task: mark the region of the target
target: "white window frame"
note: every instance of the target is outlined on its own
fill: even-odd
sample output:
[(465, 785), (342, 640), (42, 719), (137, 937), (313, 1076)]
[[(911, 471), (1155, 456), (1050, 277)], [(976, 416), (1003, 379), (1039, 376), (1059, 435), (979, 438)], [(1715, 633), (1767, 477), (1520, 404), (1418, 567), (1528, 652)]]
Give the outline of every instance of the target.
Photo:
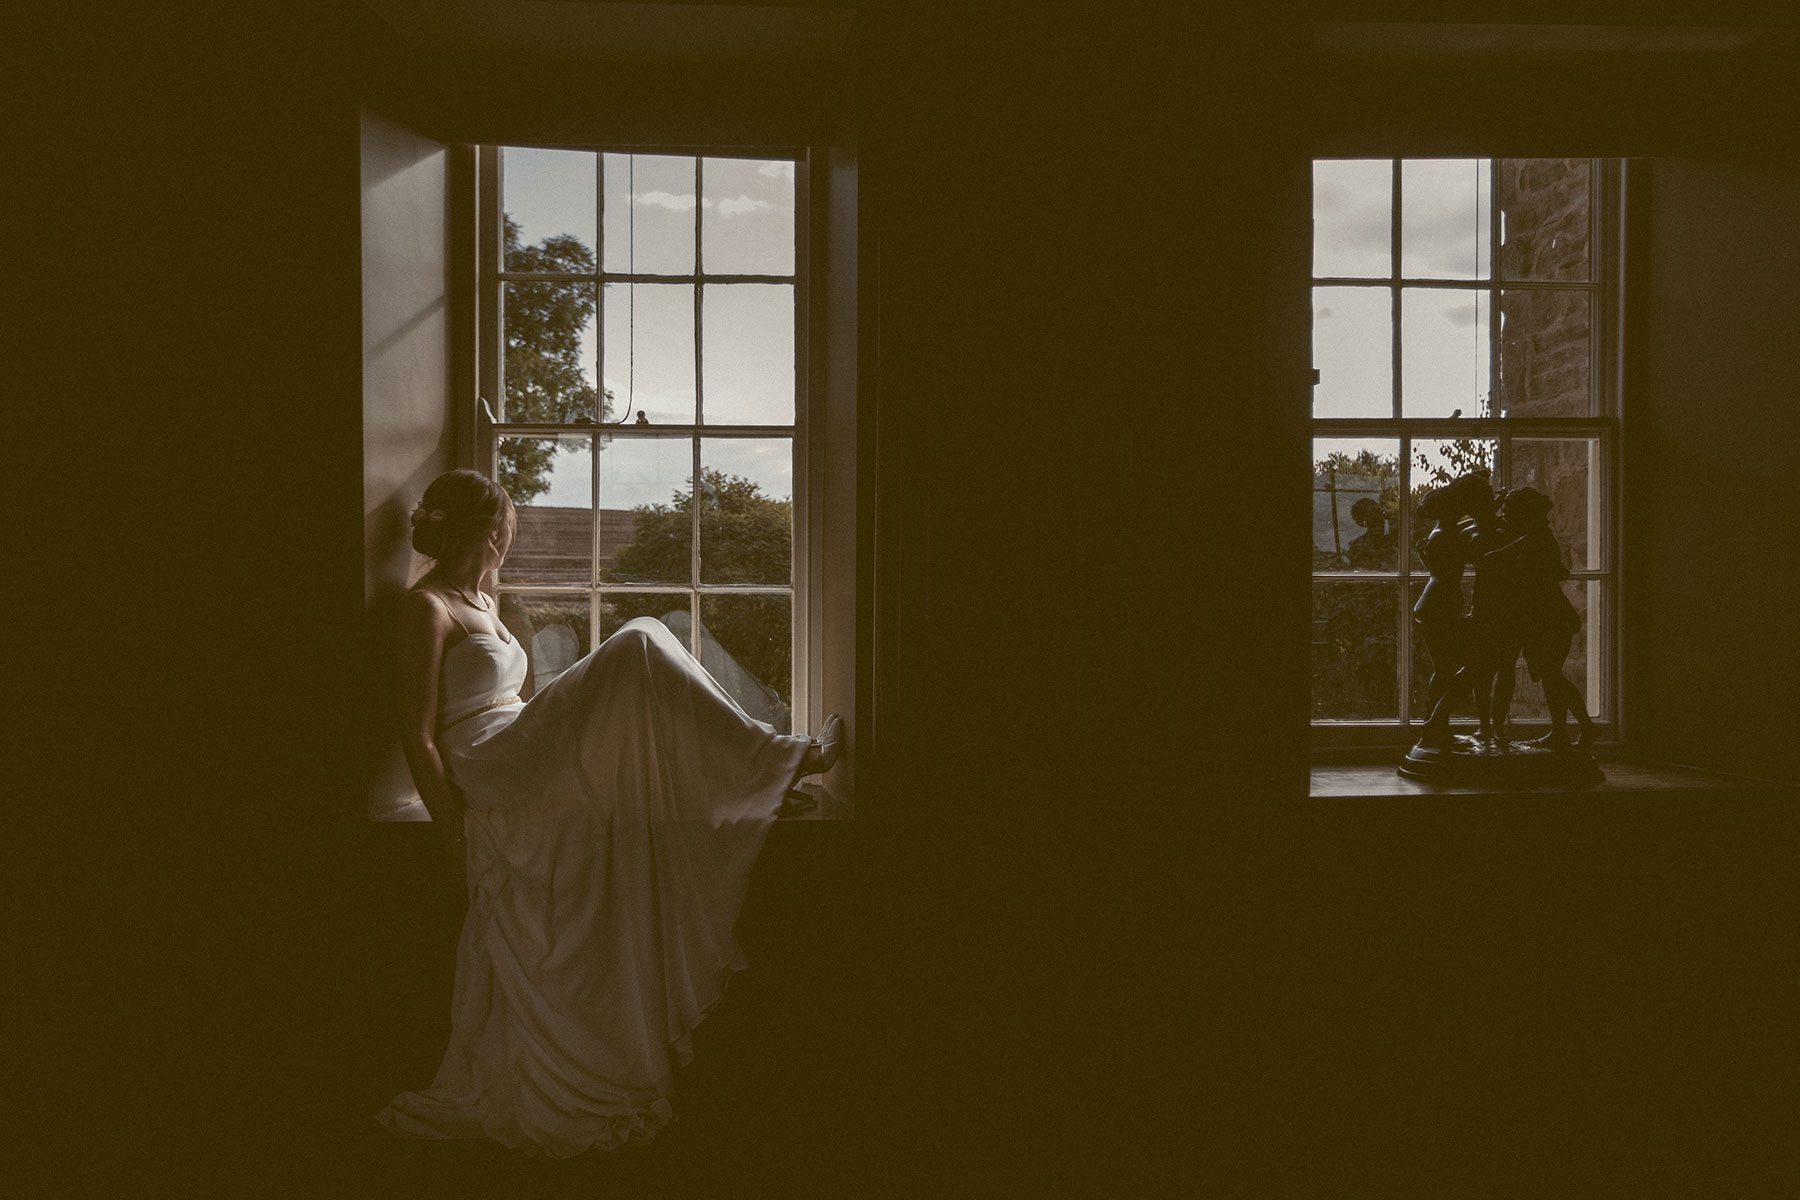
[[(613, 436), (689, 437), (693, 448), (694, 478), (699, 478), (701, 439), (720, 437), (792, 438), (793, 446), (793, 572), (788, 586), (707, 584), (700, 579), (699, 504), (691, 505), (693, 557), (688, 585), (603, 583), (598, 576), (601, 561), (597, 453), (592, 454), (590, 503), (594, 506), (594, 574), (588, 585), (503, 584), (501, 594), (583, 596), (589, 599), (590, 645), (599, 645), (603, 595), (687, 592), (690, 602), (690, 652), (700, 656), (700, 596), (786, 594), (793, 599), (791, 732), (805, 736), (816, 731), (823, 719), (821, 676), (825, 638), (819, 581), (823, 569), (821, 508), (826, 492), (809, 431), (817, 397), (811, 379), (815, 349), (812, 313), (812, 154), (805, 148), (509, 143), (475, 146), (476, 301), (471, 427), (467, 459), (479, 470), (492, 474), (500, 437)], [(624, 422), (522, 423), (505, 421), (499, 398), (504, 396), (503, 297), (507, 282), (593, 283), (602, 306), (608, 283), (692, 283), (695, 287), (695, 422), (638, 426)], [(605, 191), (598, 174), (605, 154), (667, 155), (697, 158), (696, 198), (703, 194), (705, 158), (787, 160), (795, 163), (795, 259), (793, 275), (706, 274), (704, 267), (700, 223), (703, 206), (695, 204), (695, 264), (691, 275), (634, 274), (605, 271)], [(795, 417), (793, 425), (707, 425), (704, 418), (702, 302), (706, 284), (792, 283), (795, 302)], [(596, 155), (596, 271), (592, 274), (518, 273), (503, 270), (502, 153), (505, 147), (572, 150)], [(596, 316), (598, 338), (606, 336), (603, 307)], [(845, 651), (850, 652), (850, 631), (840, 631)]]
[[(1318, 287), (1349, 286), (1390, 289), (1392, 304), (1392, 415), (1375, 418), (1309, 417), (1309, 446), (1319, 438), (1397, 439), (1399, 446), (1398, 556), (1394, 572), (1312, 573), (1309, 589), (1323, 582), (1398, 582), (1396, 645), (1399, 719), (1311, 721), (1314, 757), (1339, 759), (1360, 749), (1386, 751), (1415, 742), (1424, 721), (1412, 716), (1413, 634), (1410, 617), (1413, 583), (1428, 577), (1411, 562), (1412, 529), (1412, 441), (1467, 438), (1495, 441), (1495, 486), (1505, 486), (1510, 474), (1512, 441), (1519, 439), (1592, 437), (1598, 444), (1590, 493), (1600, 498), (1590, 517), (1588, 536), (1598, 547), (1598, 569), (1570, 569), (1570, 582), (1598, 581), (1598, 614), (1591, 605), (1586, 620), (1599, 622), (1598, 662), (1589, 662), (1589, 672), (1599, 671), (1600, 714), (1595, 718), (1603, 747), (1618, 743), (1622, 729), (1620, 673), (1620, 430), (1623, 351), (1623, 302), (1626, 160), (1591, 159), (1590, 240), (1593, 274), (1586, 284), (1502, 279), (1499, 267), (1499, 171), (1490, 167), (1490, 277), (1472, 280), (1415, 279), (1401, 276), (1402, 163), (1433, 156), (1392, 157), (1390, 273), (1385, 279), (1310, 275), (1309, 296)], [(1427, 288), (1483, 292), (1489, 296), (1489, 380), (1498, 381), (1501, 346), (1499, 291), (1588, 290), (1593, 296), (1589, 370), (1596, 411), (1585, 417), (1408, 418), (1403, 416), (1400, 289)], [(1380, 155), (1325, 155), (1314, 160), (1382, 158)], [(1513, 725), (1529, 728), (1539, 723), (1514, 720)]]

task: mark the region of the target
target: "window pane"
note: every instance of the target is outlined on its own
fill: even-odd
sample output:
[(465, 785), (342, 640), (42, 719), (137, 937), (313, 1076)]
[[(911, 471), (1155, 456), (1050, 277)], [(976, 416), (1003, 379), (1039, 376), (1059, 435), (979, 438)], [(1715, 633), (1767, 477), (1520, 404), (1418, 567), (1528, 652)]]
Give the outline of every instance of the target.
[(1591, 279), (1590, 216), (1592, 185), (1590, 159), (1502, 159), (1498, 163), (1502, 242), (1500, 260), (1502, 278), (1583, 282)]
[(636, 274), (692, 274), (695, 266), (694, 221), (697, 158), (671, 156), (604, 154), (603, 161), (605, 196), (605, 269), (609, 272)]
[(1570, 570), (1601, 570), (1598, 540), (1589, 534), (1602, 526), (1603, 514), (1598, 487), (1598, 441), (1594, 439), (1515, 438), (1510, 445), (1509, 488), (1531, 487), (1547, 496), (1552, 504), (1548, 520)]
[(551, 438), (500, 438), (496, 450), (498, 480), (515, 502), (518, 523), (515, 538), (499, 576), (503, 584), (590, 585), (592, 557), (591, 436), (582, 434)]
[(529, 676), (536, 691), (545, 688), (591, 649), (589, 612), (590, 601), (587, 595), (542, 595), (503, 593), (499, 598), (501, 621), (527, 651)]
[(692, 578), (691, 557), (692, 520), (688, 483), (692, 475), (692, 436), (603, 436), (599, 459), (599, 496), (601, 528), (601, 579), (608, 582), (689, 584)]
[(1392, 269), (1392, 160), (1375, 160), (1318, 160), (1313, 163), (1313, 274), (1317, 277), (1389, 277)]
[(600, 630), (603, 641), (632, 619), (646, 617), (662, 622), (676, 634), (684, 647), (691, 647), (691, 592), (653, 593), (629, 593), (609, 592), (602, 595)]
[(1381, 719), (1397, 722), (1399, 715), (1396, 644), (1399, 610), (1399, 582), (1317, 582), (1313, 583), (1312, 718), (1316, 721)]
[(700, 662), (752, 718), (769, 723), (782, 733), (791, 731), (792, 601), (788, 595), (701, 595)]
[(702, 263), (707, 274), (793, 274), (795, 266), (795, 162), (710, 158), (703, 161)]
[(703, 292), (704, 419), (710, 424), (793, 424), (795, 407), (795, 298), (792, 284), (707, 285)]
[(1402, 161), (1401, 230), (1401, 270), (1403, 277), (1427, 279), (1485, 279), (1490, 275), (1491, 211), (1491, 165), (1489, 159), (1420, 159)]
[(1591, 295), (1584, 291), (1508, 289), (1500, 292), (1501, 335), (1500, 357), (1502, 416), (1591, 416), (1593, 406), (1590, 363)]
[[(1591, 615), (1598, 615), (1590, 602), (1597, 594), (1598, 581), (1565, 583), (1561, 587), (1582, 620), (1582, 628), (1570, 640), (1569, 656), (1562, 666), (1562, 674), (1573, 683), (1590, 709), (1590, 716), (1597, 716), (1598, 650), (1600, 643)], [(1513, 722), (1540, 722), (1549, 720), (1549, 711), (1542, 682), (1532, 680), (1529, 665), (1522, 657), (1515, 666), (1515, 691), (1508, 718)], [(1576, 727), (1572, 715), (1565, 725), (1573, 737)], [(1560, 642), (1553, 640), (1548, 644), (1560, 651)]]
[(1312, 571), (1317, 572), (1396, 572), (1398, 568), (1397, 544), (1398, 462), (1400, 446), (1398, 439), (1314, 439), (1313, 448)]
[(1402, 344), (1401, 348), (1403, 416), (1411, 417), (1447, 417), (1459, 412), (1469, 418), (1487, 415), (1490, 396), (1489, 294), (1482, 290), (1407, 288), (1402, 290)]
[(1313, 397), (1314, 417), (1392, 417), (1392, 294), (1387, 288), (1322, 287), (1313, 289), (1313, 363), (1320, 373)]
[[(1409, 620), (1409, 632), (1413, 639), (1411, 665), (1410, 706), (1412, 720), (1422, 722), (1428, 718), (1437, 696), (1431, 690), (1432, 679), (1442, 665), (1449, 672), (1453, 672), (1458, 663), (1455, 656), (1461, 651), (1454, 639), (1461, 630), (1453, 630), (1448, 645), (1440, 644), (1447, 662), (1440, 665), (1433, 656), (1431, 644), (1417, 625)], [(1475, 714), (1472, 700), (1465, 696), (1454, 705), (1451, 715), (1454, 721), (1474, 722)], [(1472, 578), (1465, 576), (1460, 585), (1460, 611), (1466, 615), (1472, 598)], [(1411, 582), (1409, 610), (1416, 605), (1427, 580), (1416, 578)], [(1448, 683), (1448, 674), (1439, 683)]]
[(695, 419), (694, 285), (613, 283), (605, 286), (604, 376), (616, 419), (634, 420), (641, 411), (650, 423), (692, 424)]
[(511, 422), (564, 422), (599, 419), (595, 378), (598, 351), (595, 322), (597, 286), (590, 284), (510, 283), (503, 285), (504, 360), (505, 392), (501, 420)]
[(701, 580), (710, 584), (790, 584), (792, 577), (793, 473), (793, 441), (785, 438), (708, 438), (702, 440)]
[(1497, 459), (1497, 443), (1491, 439), (1414, 439), (1410, 444), (1410, 486), (1412, 507), (1415, 514), (1412, 533), (1413, 544), (1410, 559), (1413, 572), (1423, 573), (1426, 569), (1418, 548), (1434, 526), (1434, 522), (1416, 516), (1418, 506), (1429, 492), (1475, 470), (1487, 470), (1492, 477)]
[(505, 214), (504, 269), (509, 271), (595, 272), (597, 157), (589, 152), (507, 147), (501, 151), (503, 205)]

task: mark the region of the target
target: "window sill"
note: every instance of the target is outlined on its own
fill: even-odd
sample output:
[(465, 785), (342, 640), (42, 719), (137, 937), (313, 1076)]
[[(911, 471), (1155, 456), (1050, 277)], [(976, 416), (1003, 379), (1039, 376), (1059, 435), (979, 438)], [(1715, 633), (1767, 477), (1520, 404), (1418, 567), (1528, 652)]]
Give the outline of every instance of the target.
[[(777, 817), (778, 823), (828, 822), (852, 820), (852, 810), (848, 799), (817, 779), (806, 779), (794, 789), (812, 798), (815, 803), (808, 807), (801, 807), (790, 802)], [(367, 819), (372, 823), (431, 823), (431, 818), (422, 801), (415, 798), (397, 808)]]
[(1516, 787), (1435, 785), (1401, 776), (1393, 762), (1382, 765), (1319, 765), (1311, 768), (1310, 797), (1318, 799), (1380, 799), (1397, 797), (1469, 795), (1498, 796), (1549, 794), (1632, 794), (1678, 792), (1763, 794), (1795, 791), (1793, 785), (1673, 765), (1645, 765), (1603, 760), (1604, 781), (1583, 787), (1553, 786)]

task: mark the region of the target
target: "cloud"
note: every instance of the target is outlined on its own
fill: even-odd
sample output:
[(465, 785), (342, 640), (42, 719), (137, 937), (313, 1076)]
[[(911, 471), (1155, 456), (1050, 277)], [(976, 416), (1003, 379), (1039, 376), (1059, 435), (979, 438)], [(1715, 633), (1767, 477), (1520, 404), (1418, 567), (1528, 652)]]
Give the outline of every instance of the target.
[(771, 202), (754, 198), (746, 195), (739, 196), (722, 200), (719, 204), (719, 212), (726, 216), (774, 209), (775, 205)]
[(639, 206), (662, 208), (667, 210), (680, 212), (689, 211), (694, 207), (695, 199), (693, 195), (679, 195), (664, 191), (652, 191), (639, 194), (636, 198), (636, 202)]
[(757, 168), (757, 173), (762, 176), (772, 178), (784, 178), (790, 180), (794, 179), (794, 170), (795, 164), (791, 161), (771, 161), (764, 163)]
[[(716, 208), (721, 215), (730, 216), (776, 209), (776, 205), (772, 202), (755, 198), (744, 194), (717, 202), (709, 198), (701, 202), (703, 208), (710, 210)], [(692, 212), (696, 200), (692, 194), (680, 195), (664, 191), (652, 191), (639, 194), (636, 198), (637, 206), (655, 208), (676, 212)]]
[(1465, 304), (1461, 304), (1443, 311), (1444, 318), (1452, 324), (1459, 326), (1472, 326), (1478, 323), (1479, 317), (1478, 305), (1472, 302)]

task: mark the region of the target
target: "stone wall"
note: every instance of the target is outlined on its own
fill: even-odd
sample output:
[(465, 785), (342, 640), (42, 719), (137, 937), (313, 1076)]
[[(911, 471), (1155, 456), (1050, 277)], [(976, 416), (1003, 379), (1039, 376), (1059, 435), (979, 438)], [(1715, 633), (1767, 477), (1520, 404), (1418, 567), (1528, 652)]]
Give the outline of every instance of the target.
[[(1587, 416), (1591, 389), (1589, 346), (1593, 321), (1589, 292), (1503, 290), (1500, 294), (1501, 333), (1499, 394), (1502, 411), (1515, 416)], [(1589, 159), (1501, 159), (1497, 163), (1504, 238), (1500, 252), (1501, 280), (1584, 282), (1592, 277), (1590, 222), (1592, 185)]]

